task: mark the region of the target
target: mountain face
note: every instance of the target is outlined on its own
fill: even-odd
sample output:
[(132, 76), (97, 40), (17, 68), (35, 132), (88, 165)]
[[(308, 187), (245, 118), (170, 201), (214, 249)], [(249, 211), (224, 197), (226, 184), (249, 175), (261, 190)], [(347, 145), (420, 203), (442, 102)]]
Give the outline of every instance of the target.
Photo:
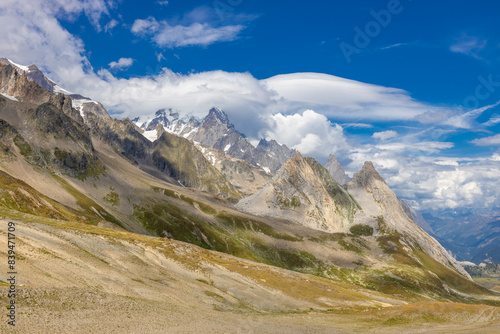
[(239, 191), (246, 197), (257, 192), (259, 190), (270, 180), (272, 176), (260, 168), (257, 167), (244, 160), (235, 158), (220, 150), (195, 142), (195, 145), (209, 162)]
[[(356, 206), (346, 191), (339, 187), (320, 164), (309, 158), (310, 163), (297, 152), (294, 158), (289, 159), (266, 186), (255, 194), (241, 200), (236, 207), (241, 210), (255, 214), (287, 219), (308, 227), (319, 230), (331, 232), (348, 232), (349, 218), (353, 216)], [(322, 174), (320, 168), (324, 170)]]
[(175, 112), (171, 109), (161, 109), (156, 112), (153, 118), (144, 122), (140, 121), (140, 117), (133, 120), (140, 128), (144, 130), (144, 134), (150, 141), (154, 141), (160, 137), (162, 132), (165, 131), (172, 133), (185, 138), (191, 139), (192, 134), (197, 131), (200, 123), (197, 119), (191, 116), (191, 117), (180, 118), (179, 113)]
[(24, 102), (31, 102), (40, 103), (47, 102), (50, 98), (51, 94), (46, 90), (31, 80), (29, 80), (24, 71), (18, 70), (10, 64), (4, 65), (5, 61), (1, 60), (6, 58), (0, 58), (0, 93), (12, 100)]
[[(40, 282), (34, 275), (26, 284), (59, 284), (49, 288), (61, 291), (74, 286), (76, 262), (80, 269), (96, 264), (96, 272), (116, 270), (113, 276), (92, 275), (81, 286), (84, 292), (103, 291), (113, 282), (123, 291), (123, 274), (141, 278), (141, 284), (151, 286), (151, 291), (175, 290), (186, 281), (185, 287), (197, 286), (203, 299), (193, 298), (196, 303), (208, 299), (218, 300), (218, 307), (249, 305), (249, 298), (255, 299), (255, 288), (262, 284), (264, 297), (257, 300), (262, 309), (269, 310), (269, 291), (287, 290), (278, 300), (272, 299), (273, 309), (297, 308), (297, 298), (290, 299), (290, 294), (308, 298), (307, 307), (348, 309), (367, 310), (383, 306), (428, 301), (496, 303), (495, 296), (468, 279), (440, 245), (409, 219), (396, 197), (370, 162), (346, 185), (339, 185), (327, 170), (312, 158), (302, 158), (299, 152), (285, 163), (273, 177), (249, 162), (232, 156), (228, 153), (164, 130), (155, 141), (148, 140), (138, 126), (128, 119), (116, 120), (102, 113), (101, 107), (76, 109), (72, 98), (65, 94), (54, 94), (27, 78), (26, 72), (19, 73), (10, 65), (0, 65), (2, 87), (0, 98), (0, 214), (12, 220), (31, 223), (18, 225), (34, 245), (48, 245), (32, 251), (37, 256), (18, 258), (40, 270), (40, 255), (51, 262), (42, 262), (54, 276)], [(226, 117), (215, 109), (203, 128), (219, 129), (218, 135), (235, 131)], [(121, 267), (125, 258), (121, 251), (135, 255), (142, 246), (141, 259), (137, 276), (131, 275), (129, 265)], [(75, 261), (68, 257), (67, 247), (83, 247), (82, 239), (90, 240)], [(251, 194), (263, 184), (263, 189), (233, 205), (242, 193)], [(261, 150), (274, 150), (275, 143), (262, 141)], [(51, 235), (63, 235), (65, 239), (44, 237), (42, 229), (49, 229)], [(173, 125), (175, 116), (169, 112), (164, 115)], [(146, 294), (164, 300), (169, 294)], [(220, 139), (204, 133), (216, 146)], [(164, 125), (157, 123), (153, 129), (162, 130)], [(66, 245), (56, 247), (55, 239)], [(154, 266), (144, 272), (144, 264)], [(339, 302), (339, 291), (345, 292)], [(160, 255), (168, 252), (168, 260)]]
[(221, 110), (217, 108), (211, 108), (208, 114), (201, 122), (193, 117), (180, 118), (179, 114), (170, 109), (168, 111), (164, 109), (157, 111), (152, 119), (143, 122), (140, 118), (133, 120), (140, 128), (144, 130), (144, 134), (149, 140), (154, 141), (161, 135), (162, 129), (157, 126), (161, 125), (165, 131), (172, 133), (208, 147), (223, 151), (228, 155), (235, 158), (246, 161), (270, 174), (275, 173), (289, 158), (293, 156), (295, 151), (290, 149), (284, 145), (280, 145), (275, 140), (267, 141), (263, 138), (257, 147), (254, 147), (244, 135), (235, 129), (234, 125), (230, 121), (227, 115)]
[(105, 141), (136, 165), (153, 174), (165, 178), (169, 181), (182, 186), (191, 187), (227, 198), (240, 198), (241, 196), (231, 183), (226, 180), (222, 174), (207, 161), (199, 150), (188, 140), (166, 132), (162, 133), (159, 139), (152, 143), (141, 134), (133, 123), (129, 119), (121, 120), (112, 119), (108, 117), (104, 118), (91, 113), (86, 115), (86, 120), (92, 129), (95, 136)]
[(327, 162), (325, 165), (325, 167), (333, 178), (338, 184), (343, 185), (347, 184), (350, 180), (350, 177), (346, 174), (344, 169), (333, 154), (330, 154)]
[(377, 229), (380, 233), (393, 231), (403, 236), (403, 238), (410, 246), (422, 249), (428, 254), (441, 263), (446, 266), (450, 266), (465, 276), (470, 278), (469, 274), (462, 267), (435, 239), (431, 237), (408, 217), (396, 196), (375, 169), (371, 162), (366, 162), (358, 173), (354, 174), (353, 179), (347, 185), (348, 191), (359, 204), (363, 210), (359, 212), (357, 219), (361, 221), (369, 222), (374, 217), (378, 217)]
[[(6, 111), (2, 115), (6, 127), (10, 126), (19, 133), (13, 137), (22, 145), (24, 158), (31, 164), (54, 171), (59, 171), (70, 176), (84, 178), (105, 173), (105, 168), (99, 160), (93, 145), (93, 138), (102, 140), (143, 169), (153, 173), (157, 173), (171, 182), (209, 192), (223, 197), (234, 198), (242, 197), (238, 191), (226, 180), (222, 174), (209, 164), (200, 152), (187, 140), (166, 135), (154, 145), (140, 134), (134, 124), (127, 120), (112, 119), (101, 104), (93, 101), (79, 104), (77, 108), (73, 108), (73, 100), (67, 95), (51, 93), (27, 77), (26, 70), (14, 68), (11, 64), (0, 66), (0, 92), (10, 96), (17, 96), (16, 100), (31, 104), (27, 110), (18, 105), (19, 101), (13, 101), (3, 98)], [(22, 134), (31, 134), (26, 139)]]

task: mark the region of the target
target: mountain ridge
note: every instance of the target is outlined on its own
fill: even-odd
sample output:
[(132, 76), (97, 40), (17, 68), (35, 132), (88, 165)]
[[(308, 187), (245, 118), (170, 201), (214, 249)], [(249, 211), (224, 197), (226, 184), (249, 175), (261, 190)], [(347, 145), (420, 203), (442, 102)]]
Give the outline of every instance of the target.
[[(273, 177), (264, 172), (260, 181), (251, 179), (263, 171), (244, 160), (227, 156), (232, 148), (224, 149), (230, 142), (218, 140), (220, 135), (232, 133), (238, 141), (247, 139), (227, 124), (228, 120), (213, 112), (204, 129), (208, 131), (214, 128), (217, 135), (203, 134), (223, 149), (217, 150), (163, 130), (158, 140), (148, 140), (136, 123), (128, 119), (118, 120), (91, 110), (82, 113), (74, 107), (71, 97), (45, 91), (39, 100), (19, 101), (0, 97), (0, 170), (5, 174), (5, 191), (1, 192), (0, 209), (3, 215), (23, 220), (46, 221), (33, 208), (42, 203), (40, 208), (59, 207), (59, 219), (83, 228), (87, 225), (111, 226), (158, 238), (187, 242), (206, 249), (205, 255), (213, 251), (224, 252), (237, 261), (254, 261), (333, 281), (346, 283), (409, 301), (495, 302), (486, 290), (474, 284), (444, 249), (413, 222), (401, 206), (400, 202), (370, 161), (345, 185), (338, 184), (326, 168), (313, 159), (296, 152), (294, 157), (288, 159)], [(0, 73), (8, 73), (9, 80), (20, 80), (19, 98), (31, 90), (29, 81), (4, 69), (0, 64)], [(76, 158), (80, 152), (92, 155), (100, 168), (83, 168), (81, 173), (71, 174), (85, 164)], [(237, 205), (233, 205), (244, 193), (231, 183), (237, 176), (249, 177), (239, 182), (242, 188), (246, 182), (254, 182)], [(261, 210), (254, 213), (250, 199), (261, 198), (264, 204), (257, 207)], [(273, 141), (262, 141), (262, 147), (276, 147)], [(20, 193), (11, 190), (15, 183), (23, 185)], [(179, 251), (181, 261), (189, 262), (185, 252)], [(247, 206), (243, 212), (238, 210), (245, 201)], [(155, 129), (161, 130), (162, 124), (156, 124)]]

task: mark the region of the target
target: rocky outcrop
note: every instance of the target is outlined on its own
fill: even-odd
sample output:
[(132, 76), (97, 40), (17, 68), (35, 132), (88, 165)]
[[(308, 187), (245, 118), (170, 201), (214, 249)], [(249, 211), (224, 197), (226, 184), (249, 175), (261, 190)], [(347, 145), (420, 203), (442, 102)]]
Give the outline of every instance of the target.
[[(99, 117), (104, 118), (110, 118), (110, 117), (103, 105), (101, 103), (89, 100), (77, 100), (76, 108), (75, 109), (79, 111), (80, 115), (85, 119), (86, 119), (88, 114), (93, 114)], [(73, 105), (75, 106), (75, 102)]]
[(22, 102), (28, 102), (41, 104), (50, 100), (51, 93), (34, 82), (28, 79), (28, 78), (24, 72), (16, 70), (14, 66), (0, 62), (0, 93), (2, 93), (15, 98)]
[(164, 132), (159, 139), (154, 142), (151, 155), (154, 166), (159, 170), (167, 174), (183, 186), (191, 187), (227, 198), (232, 199), (237, 199), (242, 198), (240, 194), (231, 183), (227, 181), (221, 173), (207, 161), (201, 152), (188, 140), (172, 134)]
[(288, 148), (285, 144), (279, 144), (276, 140), (270, 139), (272, 140), (261, 139), (258, 145), (257, 144), (257, 149), (261, 149), (267, 152), (271, 157), (273, 159), (277, 161), (279, 166), (281, 166), (289, 159), (295, 156), (296, 150)]
[(264, 147), (270, 148), (279, 144), (275, 142), (268, 145), (264, 142), (258, 147), (254, 147), (246, 137), (242, 133), (238, 132), (230, 122), (226, 114), (221, 110), (217, 108), (212, 108), (208, 115), (200, 125), (198, 129), (189, 139), (220, 150), (236, 158), (244, 160), (273, 174), (283, 165), (283, 162), (290, 158), (294, 154), (286, 147), (280, 148), (287, 152), (284, 157), (280, 150), (267, 151)]
[(236, 206), (240, 210), (259, 215), (284, 218), (314, 229), (331, 232), (348, 232), (349, 220), (341, 209), (342, 205), (334, 200), (326, 189), (322, 181), (317, 175), (309, 163), (297, 152), (294, 158), (289, 159), (265, 187), (253, 195), (241, 200)]
[(53, 95), (50, 97), (49, 102), (50, 103), (55, 106), (59, 109), (65, 114), (77, 122), (81, 124), (85, 123), (84, 122), (84, 121), (78, 110), (74, 109), (72, 105), (72, 99), (68, 96), (63, 95), (65, 94), (58, 93), (60, 94)]
[(356, 221), (369, 222), (371, 217), (378, 217), (377, 227), (379, 235), (384, 235), (396, 233), (402, 236), (403, 241), (412, 247), (422, 250), (444, 265), (458, 271), (463, 275), (470, 278), (469, 274), (462, 267), (435, 239), (430, 236), (412, 220), (408, 216), (405, 212), (396, 196), (376, 170), (371, 162), (365, 162), (362, 168), (359, 172), (354, 174), (353, 179), (348, 184), (348, 191), (358, 203), (362, 209), (355, 217)]
[(255, 193), (264, 187), (264, 186), (272, 177), (270, 174), (244, 160), (238, 159), (231, 156), (222, 151), (203, 145), (199, 143), (195, 143), (195, 145), (209, 162), (233, 185), (234, 185), (237, 190), (241, 192), (243, 196), (249, 196)]
[(347, 184), (350, 180), (350, 178), (346, 173), (344, 169), (338, 161), (335, 155), (331, 154), (332, 155), (329, 155), (327, 163), (326, 162), (325, 167), (333, 178), (338, 184), (343, 185)]

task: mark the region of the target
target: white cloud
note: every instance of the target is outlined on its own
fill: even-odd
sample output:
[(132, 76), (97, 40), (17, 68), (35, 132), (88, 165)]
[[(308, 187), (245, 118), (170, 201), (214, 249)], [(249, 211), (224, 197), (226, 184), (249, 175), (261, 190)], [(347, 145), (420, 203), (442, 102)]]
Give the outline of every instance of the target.
[[(85, 13), (95, 27), (107, 13), (105, 1), (49, 0), (35, 0), (31, 1), (3, 0), (0, 21), (0, 54), (24, 65), (35, 63), (51, 78), (65, 88), (102, 102), (110, 112), (123, 117), (150, 115), (160, 108), (168, 107), (203, 117), (211, 106), (219, 106), (226, 111), (236, 127), (253, 139), (264, 135), (296, 148), (305, 154), (320, 158), (337, 152), (341, 161), (352, 161), (345, 166), (351, 175), (360, 169), (364, 161), (371, 159), (397, 194), (419, 205), (421, 209), (500, 207), (500, 188), (494, 186), (500, 178), (499, 154), (487, 159), (467, 161), (462, 158), (432, 157), (454, 144), (439, 141), (439, 137), (413, 137), (400, 135), (387, 144), (355, 146), (346, 139), (342, 126), (330, 122), (328, 118), (347, 122), (344, 127), (368, 128), (371, 121), (418, 121), (422, 123), (442, 124), (454, 117), (459, 119), (446, 126), (469, 129), (482, 110), (466, 113), (461, 109), (433, 106), (415, 100), (404, 90), (367, 84), (324, 74), (302, 73), (278, 76), (265, 80), (258, 80), (249, 73), (234, 73), (214, 71), (182, 75), (165, 68), (157, 75), (125, 79), (116, 77), (108, 70), (103, 69), (96, 74), (85, 55), (87, 51), (81, 41), (63, 28), (57, 19), (75, 18)], [(134, 23), (137, 34), (144, 33), (152, 38), (162, 30), (163, 24), (152, 18)], [(475, 140), (476, 145), (499, 140), (498, 135)], [(193, 22), (181, 22), (169, 23), (169, 27), (191, 27)], [(203, 17), (203, 11), (193, 12), (192, 17)], [(432, 136), (443, 129), (436, 129), (427, 135)]]
[(269, 89), (277, 92), (277, 103), (283, 106), (283, 109), (303, 110), (312, 107), (315, 111), (338, 120), (376, 120), (380, 121), (389, 120), (411, 120), (420, 115), (427, 112), (431, 113), (440, 112), (445, 108), (428, 105), (412, 99), (406, 91), (400, 89), (380, 86), (369, 84), (325, 74), (315, 73), (293, 73), (295, 74), (278, 75), (263, 81)]
[(105, 32), (109, 32), (118, 25), (119, 22), (117, 20), (113, 19), (111, 20), (106, 24), (104, 28)]
[(483, 126), (488, 127), (493, 126), (499, 123), (500, 123), (500, 117), (499, 115), (495, 115), (492, 117), (486, 122), (482, 124)]
[(265, 137), (276, 140), (281, 143), (285, 144), (289, 147), (299, 150), (303, 155), (311, 155), (318, 158), (326, 158), (331, 153), (335, 153), (348, 147), (342, 128), (339, 124), (333, 124), (323, 115), (319, 114), (312, 110), (307, 110), (303, 112), (291, 115), (284, 115), (280, 113), (270, 116), (268, 121), (269, 129), (265, 133)]
[(129, 67), (133, 64), (134, 60), (135, 59), (129, 58), (121, 58), (117, 61), (114, 61), (110, 63), (109, 64), (110, 69), (121, 70), (125, 69)]
[(398, 134), (396, 131), (390, 130), (386, 130), (388, 131), (379, 132), (375, 132), (372, 136), (373, 138), (378, 139), (382, 141), (384, 141), (388, 139), (394, 138), (398, 136)]
[(158, 3), (157, 4), (161, 5), (162, 6), (167, 6), (169, 2), (169, 1), (164, 0), (160, 0), (156, 2)]
[(500, 207), (500, 188), (493, 186), (500, 177), (500, 170), (498, 166), (499, 154), (486, 158), (467, 161), (458, 157), (446, 157), (415, 155), (413, 150), (394, 150), (390, 147), (374, 147), (370, 145), (353, 149), (348, 156), (353, 161), (345, 167), (350, 174), (357, 172), (365, 161), (369, 160), (373, 162), (376, 168), (399, 197), (408, 200), (417, 210), (433, 210), (440, 211), (445, 209), (462, 210), (466, 211), (472, 209), (477, 210)]
[(480, 60), (479, 53), (487, 44), (487, 41), (474, 36), (470, 36), (466, 34), (462, 34), (462, 36), (456, 39), (454, 44), (449, 47), (452, 52), (460, 53), (471, 56)]
[(194, 22), (188, 25), (170, 25), (166, 20), (158, 21), (152, 16), (144, 20), (142, 19), (135, 20), (131, 30), (135, 34), (144, 37), (150, 37), (159, 47), (170, 48), (192, 46), (198, 45), (205, 46), (218, 42), (232, 41), (238, 38), (238, 34), (245, 28), (241, 25), (232, 25), (215, 27), (208, 23), (204, 23)]
[(403, 152), (408, 151), (418, 151), (432, 153), (437, 153), (444, 149), (453, 148), (454, 144), (450, 142), (423, 141), (422, 142), (412, 143), (392, 143), (388, 144), (376, 145), (377, 148), (385, 150), (399, 151)]
[(496, 102), (496, 103), (479, 108), (466, 112), (466, 113), (450, 117), (443, 121), (443, 125), (449, 125), (454, 127), (459, 128), (469, 129), (475, 126), (475, 122), (476, 118), (486, 111), (495, 107), (500, 104), (500, 100)]
[(478, 146), (493, 146), (500, 145), (500, 134), (497, 134), (497, 135), (481, 138), (475, 139), (470, 142)]
[(344, 123), (342, 124), (343, 128), (373, 128), (373, 125), (364, 123)]
[(150, 17), (146, 19), (136, 19), (131, 29), (131, 32), (137, 35), (147, 35), (156, 33), (159, 30), (160, 24), (154, 17)]

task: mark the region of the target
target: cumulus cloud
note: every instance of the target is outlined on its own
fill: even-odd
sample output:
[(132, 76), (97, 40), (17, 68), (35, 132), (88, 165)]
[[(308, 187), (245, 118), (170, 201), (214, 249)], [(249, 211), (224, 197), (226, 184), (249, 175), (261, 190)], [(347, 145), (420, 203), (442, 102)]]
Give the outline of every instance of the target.
[[(266, 80), (258, 80), (249, 73), (233, 73), (222, 71), (212, 71), (182, 75), (165, 68), (156, 75), (126, 79), (116, 77), (110, 70), (102, 69), (96, 74), (87, 58), (84, 43), (61, 26), (59, 19), (72, 19), (84, 14), (98, 30), (100, 20), (109, 14), (104, 1), (50, 0), (17, 1), (3, 0), (6, 5), (1, 10), (0, 54), (24, 65), (35, 63), (51, 78), (67, 89), (101, 101), (110, 112), (119, 117), (149, 116), (159, 109), (169, 107), (201, 117), (205, 116), (211, 106), (218, 106), (225, 110), (236, 127), (253, 139), (263, 136), (275, 139), (308, 155), (320, 158), (340, 151), (339, 159), (348, 162), (345, 167), (351, 175), (360, 169), (364, 161), (371, 160), (397, 194), (422, 209), (499, 206), (500, 188), (492, 187), (500, 177), (498, 165), (499, 155), (471, 161), (457, 158), (434, 156), (454, 145), (440, 140), (440, 136), (419, 138), (399, 135), (388, 142), (360, 145), (347, 141), (343, 128), (360, 129), (372, 127), (369, 123), (388, 121), (441, 124), (454, 117), (459, 118), (445, 126), (452, 128), (470, 129), (481, 110), (469, 112), (447, 107), (439, 107), (416, 101), (405, 90), (368, 84), (324, 74), (302, 73), (277, 76)], [(134, 23), (136, 33), (152, 39), (167, 26), (153, 17)], [(168, 22), (168, 27), (192, 27), (193, 20), (203, 18), (207, 11), (198, 10), (177, 22)], [(497, 136), (478, 139), (472, 143), (478, 145), (499, 140)], [(218, 27), (208, 20), (201, 29)], [(345, 121), (343, 126), (328, 120)], [(443, 133), (443, 129), (434, 129), (433, 133)], [(490, 125), (498, 123), (492, 118)], [(176, 41), (164, 42), (175, 45)], [(233, 21), (229, 26), (238, 26)]]
[(477, 210), (500, 207), (500, 188), (493, 186), (500, 176), (500, 171), (498, 167), (499, 155), (474, 160), (457, 157), (450, 157), (430, 156), (410, 154), (415, 151), (397, 150), (391, 148), (368, 145), (351, 150), (349, 157), (352, 162), (345, 167), (351, 175), (360, 169), (364, 161), (372, 161), (376, 168), (399, 197), (405, 199), (413, 206), (419, 210), (426, 211), (441, 211), (445, 209), (468, 211), (472, 208)]
[(306, 155), (311, 155), (320, 158), (326, 158), (330, 154), (347, 148), (348, 145), (341, 126), (337, 124), (333, 124), (323, 115), (319, 114), (312, 110), (307, 110), (303, 112), (291, 115), (276, 114), (269, 117), (268, 125), (270, 129), (265, 132), (265, 137), (276, 140), (281, 143), (284, 143)]
[(125, 69), (129, 67), (133, 64), (134, 60), (135, 59), (129, 58), (121, 58), (117, 61), (114, 61), (110, 63), (109, 64), (110, 69), (121, 70)]
[(388, 139), (394, 138), (398, 136), (398, 134), (396, 131), (390, 130), (386, 130), (388, 131), (379, 132), (375, 132), (372, 136), (373, 138), (378, 139), (384, 141)]

